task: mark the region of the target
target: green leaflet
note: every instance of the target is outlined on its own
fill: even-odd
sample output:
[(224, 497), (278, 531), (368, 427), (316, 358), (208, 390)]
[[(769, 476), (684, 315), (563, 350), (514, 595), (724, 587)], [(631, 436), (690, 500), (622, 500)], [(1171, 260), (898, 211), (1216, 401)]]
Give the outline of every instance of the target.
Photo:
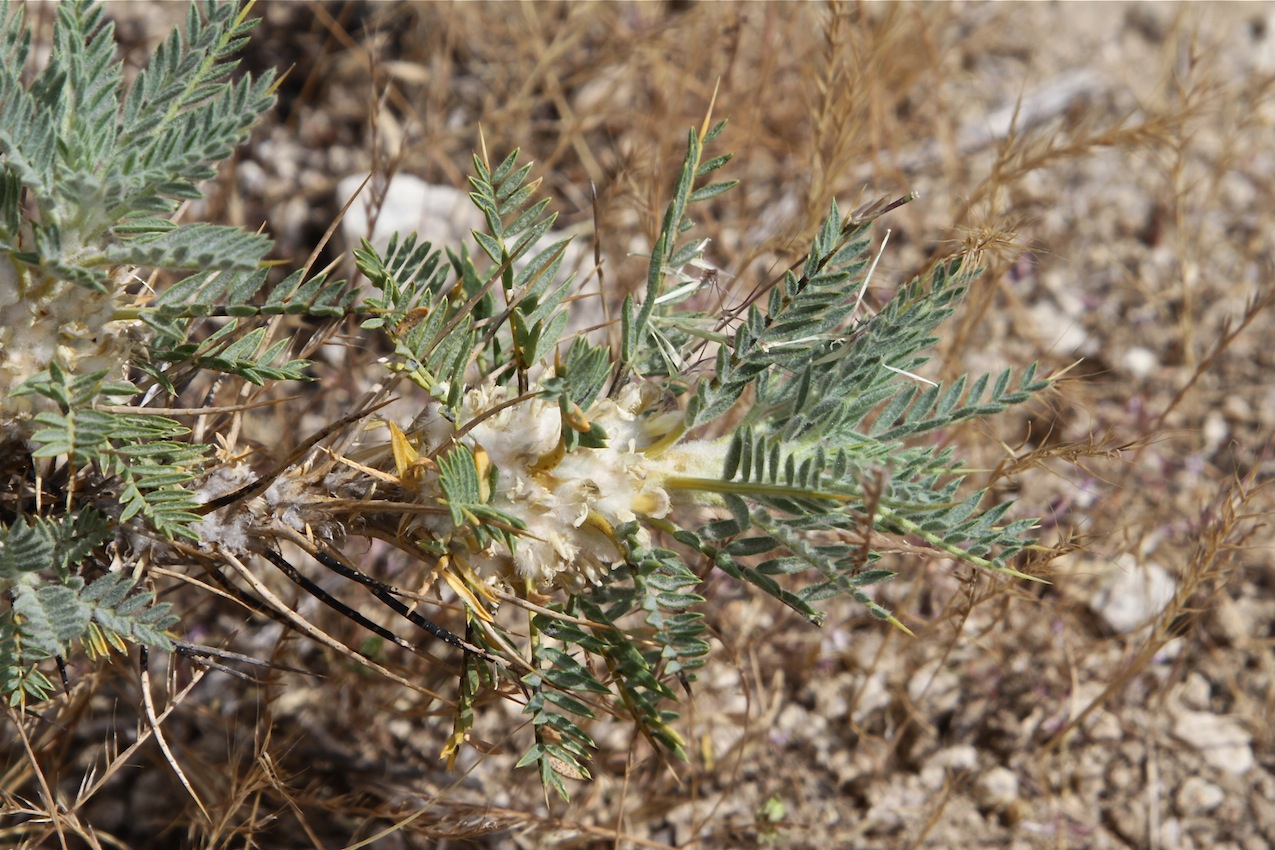
[(90, 582), (70, 571), (80, 568), (87, 555), (113, 537), (107, 518), (89, 507), (78, 514), (49, 520), (19, 518), (7, 526), (0, 526), (0, 590), (11, 596), (12, 607), (0, 615), (0, 686), (11, 704), (20, 704), (29, 698), (40, 701), (51, 696), (52, 683), (34, 666), (51, 657), (67, 655), (75, 642), (91, 642), (95, 651), (125, 650), (125, 642), (141, 643), (166, 649), (172, 645), (166, 631), (178, 621), (168, 603), (155, 604), (150, 592), (133, 593), (134, 580), (126, 573), (107, 573)]

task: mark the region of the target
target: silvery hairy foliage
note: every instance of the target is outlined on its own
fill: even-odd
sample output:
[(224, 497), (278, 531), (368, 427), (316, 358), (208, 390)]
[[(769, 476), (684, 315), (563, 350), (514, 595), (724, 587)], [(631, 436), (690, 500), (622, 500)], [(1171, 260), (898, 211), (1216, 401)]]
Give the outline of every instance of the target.
[[(367, 243), (355, 255), (363, 290), (302, 268), (274, 283), (264, 263), (266, 237), (208, 223), (178, 223), (176, 213), (272, 104), (271, 78), (233, 77), (234, 55), (253, 25), (233, 3), (199, 3), (127, 87), (102, 8), (81, 2), (59, 4), (50, 59), (34, 71), (23, 8), (0, 6), (0, 589), (0, 686), (13, 704), (56, 698), (49, 665), (78, 650), (99, 656), (132, 643), (182, 649), (183, 623), (156, 596), (148, 566), (201, 571), (247, 607), (324, 642), (260, 578), (273, 569), (377, 635), (413, 652), (427, 632), (462, 658), (445, 757), (465, 746), (483, 692), (499, 691), (524, 705), (532, 736), (522, 762), (565, 797), (564, 778), (588, 777), (589, 719), (603, 713), (628, 718), (650, 741), (680, 756), (672, 682), (689, 680), (708, 654), (701, 585), (712, 570), (752, 585), (818, 625), (820, 601), (846, 594), (896, 626), (873, 589), (895, 575), (881, 558), (900, 543), (1009, 577), (1033, 520), (1005, 521), (1010, 504), (964, 487), (955, 451), (923, 436), (1022, 403), (1050, 384), (1032, 368), (932, 385), (915, 377), (972, 274), (957, 258), (905, 286), (876, 314), (863, 307), (872, 267), (867, 231), (885, 204), (847, 215), (833, 205), (807, 253), (747, 307), (719, 316), (690, 308), (711, 282), (691, 213), (734, 185), (717, 177), (731, 157), (707, 153), (723, 123), (692, 129), (643, 285), (621, 305), (612, 345), (570, 330), (575, 280), (560, 273), (566, 242), (545, 243), (555, 221), (516, 151), (499, 161), (475, 155), (470, 196), (486, 222), (469, 245), (428, 245), (405, 233), (380, 252)], [(325, 378), (285, 331), (291, 317), (381, 336), (386, 350), (356, 406), (270, 463), (191, 437), (188, 388), (210, 372), (243, 386)], [(460, 627), (440, 628), (397, 588), (357, 569), (342, 552), (356, 536), (386, 544), (427, 571), (439, 595), (464, 608)], [(402, 634), (335, 600), (293, 563), (301, 556), (341, 575), (400, 617)], [(422, 401), (410, 423), (377, 418), (387, 400), (415, 395)], [(411, 681), (365, 656), (361, 661), (410, 688)]]

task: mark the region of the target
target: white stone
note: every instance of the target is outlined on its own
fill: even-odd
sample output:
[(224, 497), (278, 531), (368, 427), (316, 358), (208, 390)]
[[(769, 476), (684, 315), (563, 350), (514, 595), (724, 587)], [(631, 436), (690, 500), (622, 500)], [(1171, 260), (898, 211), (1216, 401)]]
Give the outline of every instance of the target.
[(937, 752), (927, 760), (926, 765), (933, 766), (956, 772), (972, 771), (977, 765), (978, 751), (974, 746), (967, 744), (959, 744), (944, 749)]
[(891, 704), (892, 698), (886, 684), (886, 678), (883, 672), (877, 671), (864, 678), (860, 673), (855, 675), (855, 684), (859, 689), (853, 694), (851, 720), (857, 724), (862, 724), (877, 712), (885, 710)]
[(1121, 740), (1124, 736), (1124, 730), (1118, 718), (1110, 712), (1098, 709), (1091, 713), (1086, 723), (1088, 740), (1097, 743), (1105, 743), (1109, 744)]
[(1127, 350), (1121, 360), (1122, 367), (1135, 378), (1141, 380), (1149, 378), (1160, 365), (1158, 356), (1148, 349), (1140, 346), (1133, 346)]
[(1019, 785), (1016, 775), (1006, 767), (996, 766), (981, 775), (977, 781), (975, 791), (979, 804), (985, 807), (997, 810), (1007, 809), (1017, 801), (1019, 794)]
[[(342, 205), (358, 193), (342, 219), (341, 230), (347, 244), (352, 250), (365, 238), (383, 253), (392, 234), (416, 233), (419, 241), (428, 241), (436, 249), (450, 248), (457, 252), (462, 243), (468, 243), (473, 253), (479, 253), (470, 231), (486, 229), (485, 219), (466, 192), (448, 185), (433, 185), (411, 174), (399, 172), (393, 176), (386, 187), (379, 211), (374, 210), (376, 176), (364, 183), (366, 174), (355, 174), (341, 180), (337, 187), (336, 201)], [(591, 257), (579, 239), (569, 244), (563, 256), (560, 278), (571, 272), (580, 273), (585, 270)], [(548, 231), (526, 258), (567, 237), (559, 231)], [(377, 212), (373, 228), (372, 212)]]
[(1228, 438), (1230, 434), (1230, 428), (1223, 413), (1219, 410), (1215, 409), (1210, 411), (1206, 414), (1201, 433), (1204, 453), (1211, 453), (1217, 450)]
[(1039, 303), (1031, 309), (1032, 316), (1043, 339), (1053, 353), (1061, 356), (1073, 354), (1086, 354), (1089, 341), (1089, 334), (1080, 322), (1067, 318), (1062, 308), (1055, 301)]
[(1187, 817), (1204, 815), (1216, 809), (1225, 800), (1225, 793), (1222, 788), (1197, 776), (1188, 777), (1179, 789), (1175, 799), (1178, 810), (1182, 816)]
[(1173, 735), (1199, 751), (1205, 762), (1218, 770), (1235, 775), (1245, 774), (1254, 764), (1250, 733), (1235, 721), (1227, 717), (1204, 712), (1184, 710), (1175, 713)]
[(1180, 700), (1185, 707), (1194, 710), (1208, 710), (1210, 702), (1212, 687), (1207, 678), (1197, 671), (1191, 671), (1177, 689)]
[(1128, 633), (1147, 623), (1161, 612), (1173, 599), (1176, 588), (1175, 580), (1167, 570), (1153, 562), (1139, 564), (1129, 555), (1118, 561), (1118, 567), (1094, 596), (1090, 607), (1116, 633)]
[(342, 180), (337, 187), (337, 201), (343, 204), (358, 191), (358, 196), (350, 205), (340, 226), (348, 244), (356, 247), (364, 237), (382, 252), (393, 233), (417, 233), (419, 238), (437, 247), (451, 247), (455, 250), (462, 242), (471, 240), (470, 230), (483, 227), (484, 219), (466, 193), (450, 186), (430, 184), (411, 174), (397, 173), (389, 180), (373, 229), (370, 221), (375, 193), (373, 189), (374, 178), (360, 189), (366, 175), (353, 175)]

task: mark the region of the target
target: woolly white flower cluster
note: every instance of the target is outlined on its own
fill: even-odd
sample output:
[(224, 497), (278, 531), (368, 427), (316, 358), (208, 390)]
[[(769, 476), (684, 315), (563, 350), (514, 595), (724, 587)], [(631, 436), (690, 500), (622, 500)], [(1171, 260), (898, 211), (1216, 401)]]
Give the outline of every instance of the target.
[(139, 323), (114, 321), (115, 301), (111, 294), (93, 291), (69, 282), (45, 278), (30, 267), (19, 267), (10, 258), (0, 255), (0, 421), (7, 421), (16, 414), (30, 412), (31, 397), (10, 398), (10, 391), (24, 381), (46, 370), (55, 359), (71, 374), (84, 374), (101, 370), (118, 371), (132, 350), (131, 328)]
[[(678, 414), (649, 413), (659, 391), (652, 385), (632, 385), (615, 398), (597, 401), (585, 415), (588, 421), (602, 427), (608, 438), (605, 448), (577, 448), (567, 453), (561, 449), (562, 419), (558, 405), (536, 397), (504, 408), (476, 423), (461, 439), (474, 450), (481, 449), (500, 472), (491, 505), (525, 522), (526, 530), (519, 534), (512, 552), (502, 543), (494, 542), (481, 551), (458, 551), (458, 529), (434, 528), (435, 533), (453, 540), (453, 557), (463, 558), (478, 576), (488, 581), (530, 580), (537, 588), (557, 587), (576, 592), (589, 583), (599, 583), (621, 556), (611, 531), (618, 525), (643, 516), (661, 518), (668, 514), (674, 502), (665, 486), (668, 475), (686, 473), (687, 452), (674, 450), (653, 458), (642, 453), (669, 430)], [(468, 392), (458, 421), (463, 425), (506, 401), (510, 392), (503, 387), (485, 386)], [(453, 429), (440, 416), (426, 427), (427, 441)], [(427, 479), (423, 490), (436, 493)], [(718, 453), (715, 475), (720, 472), (720, 457)]]

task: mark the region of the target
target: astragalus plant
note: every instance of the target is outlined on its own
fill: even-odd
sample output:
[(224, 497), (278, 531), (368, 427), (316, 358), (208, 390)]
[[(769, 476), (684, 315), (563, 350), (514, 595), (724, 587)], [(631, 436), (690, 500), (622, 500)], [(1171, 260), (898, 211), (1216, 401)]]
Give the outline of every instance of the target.
[[(533, 730), (522, 765), (536, 765), (544, 784), (566, 794), (563, 777), (587, 777), (588, 720), (601, 712), (628, 718), (654, 743), (681, 754), (669, 682), (688, 679), (708, 653), (699, 587), (712, 570), (750, 584), (819, 624), (818, 602), (845, 593), (891, 623), (872, 587), (893, 577), (882, 554), (926, 551), (1008, 576), (1033, 521), (1004, 521), (1010, 505), (962, 487), (962, 465), (932, 434), (1024, 401), (1049, 384), (1032, 369), (935, 385), (916, 375), (972, 274), (956, 258), (903, 287), (876, 313), (864, 306), (873, 267), (867, 232), (885, 203), (846, 214), (832, 207), (806, 255), (741, 308), (717, 316), (692, 309), (716, 283), (691, 217), (695, 208), (734, 185), (713, 180), (730, 158), (705, 152), (723, 124), (693, 129), (643, 284), (619, 308), (609, 344), (572, 330), (577, 282), (559, 274), (566, 243), (544, 244), (554, 220), (516, 151), (499, 161), (475, 155), (470, 195), (487, 222), (468, 245), (426, 245), (403, 233), (382, 254), (366, 244), (356, 254), (362, 289), (304, 269), (272, 278), (266, 237), (208, 223), (178, 223), (180, 208), (272, 102), (270, 79), (232, 78), (234, 52), (252, 26), (232, 4), (202, 3), (126, 87), (102, 10), (89, 4), (59, 4), (51, 57), (33, 75), (23, 9), (3, 6), (0, 83), (0, 474), (0, 657), (5, 695), (15, 704), (57, 699), (48, 666), (79, 647), (98, 655), (132, 642), (187, 651), (182, 623), (153, 595), (184, 571), (229, 597), (352, 656), (271, 589), (274, 570), (372, 632), (412, 652), (438, 638), (461, 654), (448, 758), (464, 745), (484, 691), (523, 703)], [(238, 425), (250, 404), (214, 407), (207, 398), (249, 398), (283, 380), (331, 380), (327, 367), (291, 357), (301, 320), (319, 342), (341, 327), (383, 337), (385, 351), (358, 402), (312, 435), (286, 435), (286, 457), (252, 452)], [(448, 630), (425, 616), (419, 598), (357, 569), (345, 555), (356, 538), (380, 541), (427, 571), (439, 599), (464, 612)], [(400, 617), (401, 630), (335, 599), (307, 574), (318, 566), (344, 576)], [(378, 418), (390, 398), (419, 399), (414, 419)], [(364, 656), (361, 662), (412, 688), (411, 677)], [(215, 423), (192, 438), (190, 420)]]

